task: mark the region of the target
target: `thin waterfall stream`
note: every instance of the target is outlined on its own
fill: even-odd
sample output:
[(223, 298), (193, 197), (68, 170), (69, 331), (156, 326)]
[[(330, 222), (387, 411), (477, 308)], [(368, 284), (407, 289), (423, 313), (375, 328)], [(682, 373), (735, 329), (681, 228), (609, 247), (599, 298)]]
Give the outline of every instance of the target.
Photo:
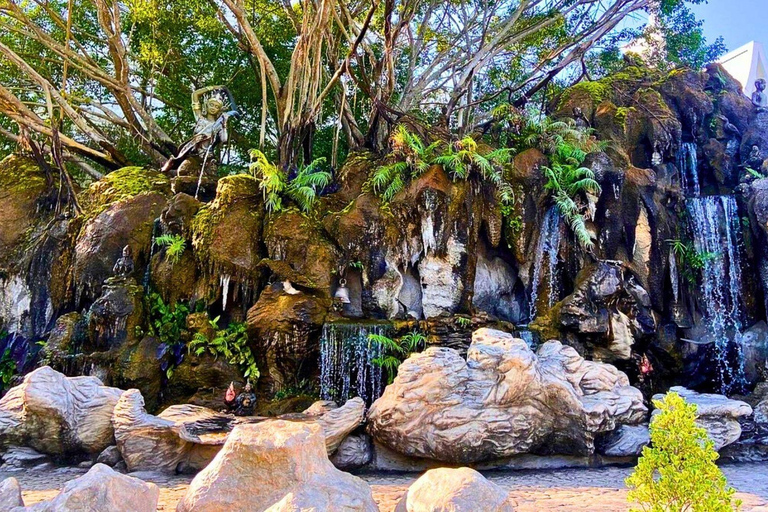
[(368, 334), (387, 335), (391, 332), (390, 324), (340, 323), (328, 323), (323, 326), (320, 344), (321, 354), (321, 398), (336, 401), (339, 405), (356, 396), (363, 398), (369, 405), (381, 395), (384, 385), (382, 368), (373, 361), (382, 355), (379, 345), (369, 342)]
[(552, 206), (547, 211), (543, 220), (542, 227), (537, 243), (530, 288), (529, 313), (529, 318), (532, 322), (537, 317), (537, 305), (539, 298), (539, 293), (543, 278), (548, 279), (546, 290), (548, 294), (547, 305), (551, 307), (558, 298), (558, 256), (562, 235), (562, 217), (556, 207)]

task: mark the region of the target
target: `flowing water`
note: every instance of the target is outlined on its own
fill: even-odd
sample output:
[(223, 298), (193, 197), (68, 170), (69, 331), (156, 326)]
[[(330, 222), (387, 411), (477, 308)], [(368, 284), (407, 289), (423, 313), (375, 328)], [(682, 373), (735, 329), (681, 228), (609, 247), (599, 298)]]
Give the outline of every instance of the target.
[(697, 149), (696, 143), (689, 142), (687, 143), (682, 143), (678, 156), (678, 168), (680, 173), (682, 190), (688, 196), (698, 197), (700, 194), (700, 186), (698, 172)]
[(539, 300), (539, 293), (543, 277), (548, 279), (546, 290), (548, 294), (547, 305), (551, 307), (558, 298), (558, 256), (563, 230), (562, 218), (556, 207), (552, 205), (545, 215), (536, 248), (531, 283), (529, 306), (529, 320), (535, 320), (537, 313), (537, 304)]
[(373, 362), (381, 355), (380, 345), (369, 341), (368, 334), (387, 335), (391, 330), (388, 324), (336, 323), (324, 324), (321, 339), (321, 397), (326, 400), (333, 400), (340, 404), (357, 395), (370, 404), (379, 397), (383, 390), (384, 385), (382, 368)]
[(699, 300), (702, 305), (705, 326), (712, 339), (722, 393), (737, 390), (744, 382), (744, 366), (743, 351), (740, 343), (744, 311), (742, 295), (741, 262), (740, 250), (742, 243), (736, 199), (732, 196), (706, 196), (686, 199), (686, 205), (690, 219), (694, 242), (694, 248), (703, 261)]

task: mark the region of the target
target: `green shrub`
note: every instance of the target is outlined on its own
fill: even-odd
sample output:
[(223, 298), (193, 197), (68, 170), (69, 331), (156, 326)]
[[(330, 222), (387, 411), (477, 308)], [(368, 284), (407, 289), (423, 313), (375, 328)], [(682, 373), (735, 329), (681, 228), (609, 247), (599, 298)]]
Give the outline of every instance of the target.
[(652, 418), (650, 426), (651, 447), (645, 447), (633, 474), (625, 480), (629, 489), (628, 500), (640, 506), (632, 511), (655, 512), (724, 512), (739, 509), (741, 502), (733, 499), (734, 489), (728, 487), (725, 477), (715, 463), (719, 455), (704, 429), (695, 425), (696, 405), (687, 403), (676, 393), (671, 392), (662, 400), (654, 401), (654, 406), (662, 412)]
[[(5, 391), (10, 387), (18, 373), (17, 365), (11, 354), (11, 349), (7, 348), (0, 358), (0, 391)], [(0, 339), (4, 336), (0, 332)]]
[(246, 329), (246, 324), (233, 322), (228, 325), (226, 329), (219, 329), (218, 324), (219, 316), (209, 321), (214, 331), (213, 337), (209, 338), (204, 334), (199, 332), (194, 335), (192, 340), (188, 345), (188, 351), (199, 356), (207, 352), (216, 357), (222, 356), (229, 364), (237, 365), (243, 374), (244, 378), (255, 382), (259, 377), (260, 373), (255, 361), (255, 358), (249, 346), (249, 340)]

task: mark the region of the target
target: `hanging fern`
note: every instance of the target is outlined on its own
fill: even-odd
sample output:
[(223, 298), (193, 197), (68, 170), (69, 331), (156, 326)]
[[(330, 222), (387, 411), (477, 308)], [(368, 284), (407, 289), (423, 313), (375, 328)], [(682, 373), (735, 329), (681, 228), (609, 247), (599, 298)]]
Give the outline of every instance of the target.
[(286, 197), (298, 205), (301, 210), (307, 212), (312, 209), (320, 191), (331, 183), (332, 177), (330, 173), (320, 168), (326, 162), (326, 158), (318, 158), (309, 164), (300, 168), (295, 178), (289, 181), (287, 174), (269, 161), (261, 151), (252, 149), (250, 153), (251, 157), (250, 170), (259, 182), (264, 198), (266, 210), (271, 213), (278, 212), (283, 209), (283, 201)]
[(439, 147), (440, 141), (427, 145), (416, 134), (410, 133), (404, 125), (399, 125), (391, 137), (390, 143), (392, 148), (392, 152), (389, 157), (391, 161), (375, 170), (369, 182), (375, 192), (382, 198), (385, 203), (391, 201), (405, 186), (409, 180), (417, 178), (429, 168), (435, 151)]
[(371, 362), (383, 369), (387, 376), (388, 383), (391, 384), (396, 376), (399, 365), (408, 357), (413, 353), (423, 350), (426, 347), (427, 339), (425, 335), (417, 331), (413, 331), (398, 339), (393, 339), (383, 335), (375, 334), (368, 334), (369, 345), (378, 345), (381, 354)]
[(594, 245), (586, 226), (586, 222), (581, 212), (582, 210), (577, 202), (579, 196), (586, 193), (599, 194), (602, 189), (595, 179), (593, 170), (580, 166), (579, 158), (567, 160), (574, 163), (553, 163), (551, 167), (542, 167), (546, 180), (545, 189), (551, 192), (554, 203), (579, 242), (586, 249), (591, 249)]
[(173, 265), (179, 262), (186, 248), (186, 239), (179, 235), (162, 235), (155, 238), (154, 243), (161, 247), (165, 247), (165, 256)]

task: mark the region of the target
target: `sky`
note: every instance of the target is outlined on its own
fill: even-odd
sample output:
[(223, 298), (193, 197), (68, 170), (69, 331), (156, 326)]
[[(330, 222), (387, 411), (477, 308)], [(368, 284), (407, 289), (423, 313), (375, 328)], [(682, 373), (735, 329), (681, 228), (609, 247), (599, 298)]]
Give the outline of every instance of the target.
[(709, 3), (691, 7), (698, 18), (704, 20), (704, 33), (708, 41), (712, 42), (719, 36), (723, 36), (728, 51), (733, 50), (753, 40), (760, 42), (768, 49), (768, 0), (709, 0)]

